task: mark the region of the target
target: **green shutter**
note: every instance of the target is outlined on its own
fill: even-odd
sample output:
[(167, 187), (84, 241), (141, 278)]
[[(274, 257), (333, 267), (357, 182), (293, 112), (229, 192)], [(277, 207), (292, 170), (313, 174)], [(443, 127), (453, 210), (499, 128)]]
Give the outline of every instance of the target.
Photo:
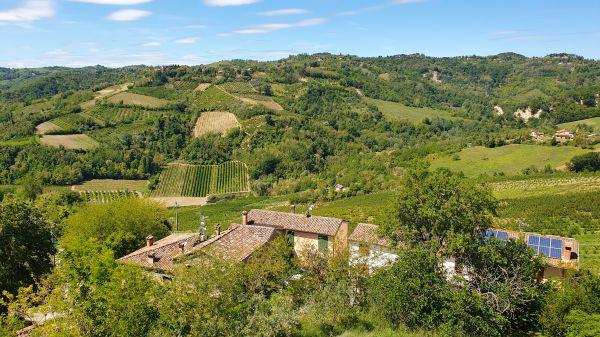
[(318, 237), (318, 247), (319, 251), (324, 252), (328, 250), (328, 236), (320, 235)]
[(287, 237), (289, 244), (293, 246), (294, 244), (294, 237), (295, 233), (292, 231), (288, 231), (287, 236)]

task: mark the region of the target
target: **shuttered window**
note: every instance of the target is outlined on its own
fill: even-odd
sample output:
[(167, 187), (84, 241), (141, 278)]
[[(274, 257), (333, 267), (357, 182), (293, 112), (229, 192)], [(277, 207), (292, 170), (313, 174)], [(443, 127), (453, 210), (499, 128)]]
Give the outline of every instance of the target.
[(294, 238), (295, 234), (294, 231), (288, 231), (287, 235), (288, 243), (293, 246), (294, 244)]
[(328, 236), (324, 235), (319, 235), (318, 238), (318, 247), (319, 251), (324, 252), (328, 250)]

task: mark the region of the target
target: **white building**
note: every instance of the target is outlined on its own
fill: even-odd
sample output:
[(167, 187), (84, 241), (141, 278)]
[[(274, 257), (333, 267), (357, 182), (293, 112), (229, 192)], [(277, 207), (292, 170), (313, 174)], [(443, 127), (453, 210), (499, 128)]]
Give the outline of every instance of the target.
[(360, 223), (349, 237), (349, 258), (352, 265), (364, 266), (365, 269), (371, 272), (375, 269), (380, 268), (393, 263), (398, 257), (395, 249), (389, 241), (378, 237), (377, 232), (377, 225), (365, 224)]

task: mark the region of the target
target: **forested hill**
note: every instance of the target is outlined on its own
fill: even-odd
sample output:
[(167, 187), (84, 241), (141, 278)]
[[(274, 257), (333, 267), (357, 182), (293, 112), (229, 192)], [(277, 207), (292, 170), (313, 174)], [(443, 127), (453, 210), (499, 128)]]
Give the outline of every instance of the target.
[[(312, 191), (309, 198), (328, 197), (330, 186), (338, 183), (349, 188), (350, 193), (367, 193), (388, 188), (398, 173), (438, 153), (458, 151), (468, 146), (479, 145), (490, 147), (528, 142), (531, 130), (556, 131), (556, 124), (600, 116), (600, 62), (566, 54), (556, 54), (540, 58), (528, 58), (511, 52), (487, 57), (435, 58), (417, 54), (370, 58), (329, 54), (299, 55), (272, 62), (235, 60), (197, 66), (128, 67), (113, 69), (99, 66), (76, 69), (56, 67), (36, 69), (0, 69), (0, 184), (16, 184), (31, 175), (48, 185), (71, 185), (85, 180), (101, 178), (156, 179), (167, 164), (177, 160), (200, 165), (222, 164), (229, 161), (241, 161), (247, 164), (253, 192), (276, 195)], [(210, 112), (227, 112), (232, 129), (202, 131), (200, 123)], [(549, 164), (558, 166), (566, 164), (561, 157)], [(565, 150), (563, 156), (580, 153)], [(588, 146), (591, 141), (586, 138), (582, 144)]]

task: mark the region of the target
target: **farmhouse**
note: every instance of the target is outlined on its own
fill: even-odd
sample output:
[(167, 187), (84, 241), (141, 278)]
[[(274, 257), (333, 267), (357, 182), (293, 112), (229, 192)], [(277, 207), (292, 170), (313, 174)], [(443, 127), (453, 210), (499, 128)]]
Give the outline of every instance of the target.
[(346, 250), (348, 245), (348, 222), (341, 219), (310, 215), (310, 213), (304, 214), (289, 213), (255, 209), (243, 214), (243, 225), (256, 225), (277, 228), (283, 231), (293, 244), (295, 253), (299, 256), (310, 250), (313, 250), (335, 254)]
[(570, 140), (574, 138), (574, 134), (569, 131), (565, 129), (562, 129), (555, 132), (555, 137), (559, 140)]
[(247, 261), (257, 250), (282, 233), (278, 229), (269, 227), (233, 224), (228, 230), (221, 233), (218, 225), (216, 229), (216, 233), (212, 238), (206, 239), (203, 234), (193, 233), (182, 233), (172, 234), (154, 243), (152, 236), (146, 237), (146, 246), (130, 254), (119, 259), (120, 262), (138, 265), (146, 269), (154, 271), (160, 274), (172, 272), (176, 265), (185, 262), (198, 262), (204, 254), (237, 261)]
[[(535, 255), (542, 256), (547, 264), (540, 273), (540, 278), (544, 279), (559, 278), (564, 278), (567, 270), (578, 269), (578, 243), (575, 239), (550, 235), (542, 235), (534, 233), (525, 233), (506, 230), (488, 229), (483, 232), (485, 239), (488, 240), (492, 237), (505, 241), (512, 239), (522, 239), (535, 250)], [(349, 238), (350, 244), (350, 263), (363, 266), (369, 272), (393, 263), (398, 256), (390, 242), (377, 236), (377, 225), (359, 224)], [(443, 267), (449, 277), (457, 273), (455, 258), (449, 257), (444, 260)]]

